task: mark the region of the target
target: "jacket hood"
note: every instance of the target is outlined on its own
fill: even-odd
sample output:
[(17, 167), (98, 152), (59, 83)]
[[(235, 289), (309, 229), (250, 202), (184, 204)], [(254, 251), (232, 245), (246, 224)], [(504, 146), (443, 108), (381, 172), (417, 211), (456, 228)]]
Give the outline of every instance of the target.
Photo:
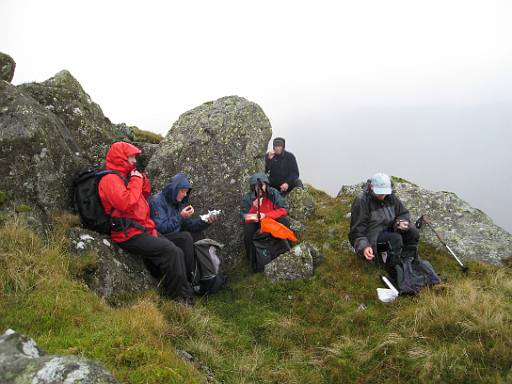
[(273, 147), (275, 147), (277, 145), (282, 144), (284, 150), (286, 146), (286, 142), (284, 138), (282, 137), (275, 137), (273, 141)]
[(186, 196), (181, 203), (187, 202), (192, 189), (192, 187), (187, 177), (184, 173), (180, 172), (172, 177), (167, 185), (163, 188), (162, 193), (168, 202), (177, 205), (180, 203), (176, 200), (179, 189), (187, 189), (189, 190)]
[(255, 186), (258, 184), (258, 180), (267, 184), (270, 184), (270, 181), (267, 175), (263, 173), (259, 172), (252, 175), (249, 180), (249, 183), (251, 187)]
[(129, 156), (138, 155), (141, 153), (141, 150), (131, 144), (124, 142), (114, 142), (109, 149), (106, 156), (106, 168), (117, 171), (127, 176), (135, 167), (127, 161)]

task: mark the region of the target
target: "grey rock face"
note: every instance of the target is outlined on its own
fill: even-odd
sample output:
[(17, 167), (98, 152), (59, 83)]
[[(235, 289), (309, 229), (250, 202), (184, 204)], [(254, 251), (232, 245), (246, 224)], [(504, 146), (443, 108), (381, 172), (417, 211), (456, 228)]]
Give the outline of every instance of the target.
[[(477, 260), (499, 265), (502, 259), (512, 256), (512, 234), (495, 225), (492, 221), (484, 212), (472, 207), (453, 193), (441, 191), (437, 192), (431, 191), (404, 180), (394, 181), (394, 189), (396, 194), (410, 211), (412, 220), (416, 220), (420, 215), (426, 215), (432, 223), (436, 230), (461, 260)], [(423, 226), (421, 232), (422, 239), (439, 248), (443, 247), (430, 228)], [(353, 186), (344, 186), (338, 195), (345, 194), (354, 196), (362, 190), (364, 183)]]
[(56, 356), (48, 355), (38, 347), (34, 341), (11, 330), (7, 330), (4, 335), (0, 336), (0, 383), (5, 384), (71, 384), (75, 383), (86, 384), (114, 384), (118, 382), (97, 362), (75, 356)]
[(88, 264), (83, 272), (83, 277), (87, 285), (100, 296), (104, 298), (111, 304), (116, 304), (125, 297), (157, 287), (157, 283), (145, 267), (142, 259), (136, 255), (132, 255), (122, 250), (106, 236), (81, 228), (72, 228), (70, 232), (71, 246), (71, 253), (76, 257), (89, 257), (93, 256), (93, 261)]
[(69, 131), (79, 148), (80, 155), (91, 165), (100, 166), (103, 162), (108, 148), (113, 142), (125, 139), (129, 134), (130, 128), (125, 125), (116, 126), (104, 115), (99, 105), (93, 102), (90, 97), (83, 89), (78, 82), (68, 71), (64, 70), (44, 82), (21, 84), (18, 88), (35, 99), (47, 110), (59, 118)]
[(62, 71), (53, 77), (41, 83), (22, 84), (16, 87), (0, 79), (0, 193), (7, 194), (6, 203), (0, 208), (9, 210), (13, 206), (23, 205), (30, 208), (34, 222), (44, 222), (49, 211), (56, 209), (69, 209), (71, 201), (70, 197), (71, 181), (77, 171), (87, 166), (102, 167), (107, 149), (113, 142), (121, 140), (132, 142), (143, 150), (139, 167), (142, 171), (155, 151), (158, 144), (134, 141), (147, 138), (153, 142), (158, 139), (158, 135), (142, 131), (124, 124), (114, 125), (103, 114), (100, 107), (92, 101), (79, 84), (68, 71)]
[(323, 260), (323, 256), (314, 245), (308, 242), (304, 242), (294, 247), (289, 251), (281, 255), (265, 266), (264, 273), (266, 277), (275, 282), (276, 281), (295, 280), (304, 279), (313, 276), (314, 268)]
[(11, 82), (13, 78), (15, 70), (16, 64), (14, 60), (8, 55), (4, 53), (0, 52), (0, 80), (3, 80), (7, 82)]
[(304, 189), (298, 188), (293, 189), (290, 193), (285, 196), (290, 209), (288, 211), (290, 219), (291, 228), (296, 234), (300, 236), (304, 229), (306, 220), (316, 211), (315, 202), (309, 191), (307, 185)]
[(78, 147), (63, 123), (53, 114), (43, 107), (31, 97), (26, 95), (14, 86), (0, 79), (0, 190), (7, 192), (9, 201), (14, 203), (21, 202), (44, 211), (56, 208), (66, 208), (69, 204), (69, 187), (71, 183), (72, 176), (79, 165)]
[(147, 171), (156, 190), (161, 189), (176, 172), (183, 171), (188, 175), (193, 185), (191, 200), (197, 213), (202, 214), (213, 209), (222, 209), (223, 219), (209, 228), (207, 233), (209, 238), (217, 240), (226, 245), (224, 252), (226, 264), (229, 270), (242, 259), (242, 229), (239, 208), (242, 195), (249, 189), (248, 180), (253, 173), (264, 169), (263, 159), (271, 133), (270, 123), (263, 111), (258, 105), (241, 97), (231, 96), (208, 102), (180, 116), (171, 129), (150, 161)]

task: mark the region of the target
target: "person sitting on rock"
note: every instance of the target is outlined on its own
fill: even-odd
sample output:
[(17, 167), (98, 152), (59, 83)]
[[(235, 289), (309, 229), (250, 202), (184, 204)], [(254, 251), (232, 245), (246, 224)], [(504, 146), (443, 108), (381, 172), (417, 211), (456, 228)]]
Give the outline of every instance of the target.
[(110, 148), (106, 156), (105, 169), (116, 171), (102, 177), (98, 186), (98, 192), (106, 214), (112, 216), (112, 227), (111, 236), (112, 240), (129, 253), (140, 255), (149, 271), (157, 278), (162, 279), (164, 295), (186, 305), (191, 305), (193, 292), (189, 281), (193, 266), (193, 259), (186, 257), (182, 250), (166, 238), (160, 235), (156, 229), (153, 221), (150, 217), (150, 208), (146, 199), (150, 194), (150, 183), (146, 175), (136, 170), (137, 157), (142, 151), (130, 143), (122, 142), (115, 142)]
[(391, 178), (387, 175), (380, 172), (371, 177), (367, 184), (367, 188), (354, 199), (351, 210), (351, 221), (349, 239), (357, 254), (369, 261), (375, 260), (384, 266), (392, 278), (395, 278), (395, 265), (400, 261), (400, 256), (416, 256), (419, 239), (419, 232), (410, 222), (409, 212), (404, 206), (397, 196), (392, 193)]
[(290, 192), (296, 187), (303, 187), (301, 180), (299, 178), (299, 172), (297, 162), (294, 155), (292, 153), (285, 150), (285, 139), (281, 137), (278, 137), (273, 140), (273, 150), (269, 151), (265, 157), (265, 173), (269, 175), (270, 185), (271, 186), (279, 191), (284, 195)]
[(243, 196), (241, 203), (241, 215), (244, 221), (244, 243), (247, 258), (251, 265), (255, 266), (255, 248), (253, 242), (253, 237), (260, 227), (259, 223), (263, 218), (268, 217), (273, 219), (288, 227), (290, 226), (290, 221), (288, 215), (286, 202), (277, 189), (270, 186), (270, 182), (268, 176), (263, 173), (256, 173), (250, 177), (249, 181), (250, 187), (250, 191)]
[(215, 215), (211, 215), (206, 221), (200, 218), (192, 218), (195, 212), (194, 208), (189, 204), (189, 197), (192, 190), (192, 187), (186, 175), (180, 172), (173, 176), (165, 187), (158, 193), (150, 197), (148, 200), (151, 210), (151, 217), (155, 223), (157, 230), (183, 250), (185, 254), (193, 256), (193, 243), (204, 238), (202, 231), (206, 230), (212, 223), (218, 221), (219, 216)]

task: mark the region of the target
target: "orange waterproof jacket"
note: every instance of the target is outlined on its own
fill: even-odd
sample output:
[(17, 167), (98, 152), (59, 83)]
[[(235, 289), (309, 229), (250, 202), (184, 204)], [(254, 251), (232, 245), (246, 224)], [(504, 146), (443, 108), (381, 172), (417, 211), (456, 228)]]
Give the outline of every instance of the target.
[[(149, 181), (145, 175), (143, 178), (139, 177), (128, 177), (130, 173), (135, 167), (128, 162), (128, 156), (137, 155), (141, 153), (139, 149), (133, 145), (125, 142), (116, 142), (110, 148), (106, 157), (105, 169), (117, 171), (121, 175), (128, 180), (127, 185), (119, 175), (113, 174), (108, 174), (102, 177), (99, 184), (99, 194), (106, 213), (111, 215), (112, 219), (122, 217), (133, 221), (145, 227), (147, 232), (153, 236), (157, 236), (157, 232), (153, 221), (150, 217), (150, 209), (146, 199), (150, 194), (151, 189)], [(114, 242), (123, 242), (134, 236), (144, 232), (139, 228), (128, 226), (125, 231), (111, 233), (111, 237)]]

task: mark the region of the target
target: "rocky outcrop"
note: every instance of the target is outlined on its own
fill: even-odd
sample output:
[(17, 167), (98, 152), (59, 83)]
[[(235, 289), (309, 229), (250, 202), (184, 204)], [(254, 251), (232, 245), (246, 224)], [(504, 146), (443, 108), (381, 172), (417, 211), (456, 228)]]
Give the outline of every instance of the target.
[(109, 119), (105, 117), (99, 105), (93, 102), (89, 95), (85, 92), (79, 82), (67, 71), (63, 70), (44, 82), (22, 84), (17, 87), (24, 93), (31, 96), (47, 110), (61, 120), (77, 144), (80, 155), (88, 164), (99, 166), (103, 163), (107, 149), (114, 141), (126, 140), (130, 133), (131, 128), (123, 124), (118, 126), (111, 123)]
[(312, 215), (314, 214), (316, 208), (314, 199), (309, 191), (309, 187), (305, 185), (305, 188), (295, 188), (285, 197), (289, 207), (288, 213), (290, 218), (290, 228), (299, 236), (304, 232), (306, 220)]
[(15, 70), (16, 64), (14, 60), (8, 55), (4, 53), (0, 52), (0, 80), (3, 80), (7, 82), (11, 82), (13, 78)]
[(31, 97), (27, 95), (11, 84), (0, 80), (0, 191), (7, 193), (10, 205), (24, 204), (45, 211), (57, 208), (66, 208), (69, 204), (69, 188), (72, 177), (80, 162), (78, 146), (62, 121)]
[[(17, 87), (0, 79), (0, 194), (4, 203), (0, 209), (5, 210), (23, 208), (24, 212), (31, 211), (30, 219), (34, 222), (45, 222), (49, 211), (70, 208), (70, 195), (71, 181), (75, 173), (82, 168), (92, 166), (101, 167), (108, 147), (114, 142), (120, 140), (132, 142), (143, 150), (139, 167), (142, 171), (156, 149), (161, 136), (123, 124), (113, 125), (98, 105), (94, 103), (75, 78), (67, 71), (61, 71), (51, 78), (41, 83), (22, 84)], [(14, 65), (6, 55), (0, 54), (0, 62), (2, 73)]]
[(157, 283), (147, 270), (141, 258), (123, 251), (106, 236), (81, 228), (72, 228), (69, 235), (71, 242), (71, 253), (74, 257), (83, 259), (84, 263), (79, 263), (82, 269), (79, 273), (90, 289), (107, 300), (110, 304), (115, 305), (132, 296), (153, 288), (157, 288)]
[(265, 266), (264, 271), (265, 276), (274, 282), (281, 281), (305, 279), (313, 276), (314, 268), (323, 260), (323, 256), (314, 245), (308, 242), (304, 242), (294, 247), (289, 251), (281, 255)]
[(201, 214), (213, 209), (221, 209), (223, 213), (222, 221), (211, 226), (206, 234), (210, 237), (225, 244), (224, 255), (228, 267), (236, 265), (242, 258), (242, 230), (239, 210), (241, 197), (249, 188), (248, 183), (249, 176), (264, 169), (263, 159), (271, 134), (270, 123), (260, 106), (241, 97), (231, 96), (206, 103), (180, 116), (171, 129), (150, 161), (147, 171), (156, 189), (161, 189), (176, 172), (183, 171), (188, 175), (193, 185), (191, 201), (196, 211)]
[[(411, 219), (415, 220), (422, 215), (426, 215), (432, 223), (437, 232), (441, 235), (453, 251), (463, 260), (477, 260), (499, 265), (502, 260), (512, 256), (512, 235), (494, 224), (486, 214), (478, 209), (474, 208), (451, 192), (434, 192), (411, 183), (402, 179), (394, 178), (394, 191), (411, 213)], [(443, 247), (430, 228), (423, 226), (421, 233), (422, 239), (437, 247)], [(343, 186), (338, 196), (355, 196), (361, 191), (365, 183), (352, 186)]]
[(35, 341), (8, 329), (0, 338), (0, 383), (5, 384), (74, 384), (114, 384), (118, 382), (98, 362), (75, 356), (58, 356), (48, 355), (38, 347)]

